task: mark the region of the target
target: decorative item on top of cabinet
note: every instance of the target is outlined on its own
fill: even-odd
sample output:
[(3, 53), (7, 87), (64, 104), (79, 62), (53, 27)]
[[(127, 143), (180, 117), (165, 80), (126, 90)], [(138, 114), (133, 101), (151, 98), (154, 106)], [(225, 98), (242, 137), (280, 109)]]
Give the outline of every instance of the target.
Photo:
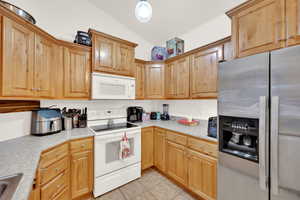
[(166, 131), (163, 129), (158, 128), (154, 128), (154, 163), (155, 167), (159, 169), (160, 171), (165, 172), (166, 168), (166, 152), (165, 148), (166, 144)]
[(285, 19), (285, 0), (250, 0), (227, 12), (227, 15), (232, 18), (232, 39), (234, 47), (234, 53), (235, 57), (242, 57), (251, 55), (276, 49), (283, 48), (285, 45), (286, 36)]
[(93, 138), (86, 138), (82, 139), (74, 140), (70, 142), (71, 158), (71, 193), (72, 199), (82, 199), (82, 197), (89, 197), (91, 194), (93, 187), (93, 170), (94, 166), (93, 157)]
[(145, 85), (146, 91), (145, 89), (146, 98), (151, 99), (162, 99), (165, 97), (164, 84), (165, 86), (164, 79), (165, 81), (165, 76), (164, 71), (165, 73), (164, 64), (165, 63), (147, 62), (150, 64), (146, 64), (145, 73), (145, 78), (146, 80)]
[(137, 59), (135, 59), (135, 65), (136, 69), (135, 70), (136, 88), (136, 99), (144, 99), (145, 97), (145, 67), (146, 61), (141, 60)]
[(204, 50), (202, 50), (190, 56), (190, 94), (191, 98), (216, 98), (218, 90), (217, 86), (218, 74), (218, 66), (220, 54), (222, 54), (223, 46), (219, 46), (211, 48)]
[(300, 44), (300, 1), (298, 0), (286, 0), (286, 12), (287, 34), (287, 46), (290, 46)]
[(92, 66), (94, 71), (116, 74), (121, 75), (132, 76), (133, 69), (134, 63), (134, 50), (137, 44), (103, 33), (95, 30), (90, 29), (89, 32), (92, 38)]
[(187, 166), (188, 178), (188, 182), (187, 184), (189, 189), (198, 195), (206, 200), (214, 200), (216, 199), (217, 177), (217, 161), (216, 159), (200, 153), (189, 149), (187, 151)]
[(154, 140), (153, 127), (142, 128), (141, 142), (142, 152), (141, 150), (142, 158), (142, 170), (144, 170), (153, 166), (154, 164)]
[(90, 97), (90, 89), (91, 71), (90, 48), (88, 47), (81, 46), (74, 44), (65, 46), (63, 51), (64, 53), (64, 98), (68, 98), (89, 99)]

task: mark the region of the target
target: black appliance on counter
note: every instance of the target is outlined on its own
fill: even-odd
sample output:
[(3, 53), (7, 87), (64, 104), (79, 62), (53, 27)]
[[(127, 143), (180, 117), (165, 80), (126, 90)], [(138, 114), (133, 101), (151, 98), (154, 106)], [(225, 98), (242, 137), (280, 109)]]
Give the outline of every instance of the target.
[(161, 120), (170, 120), (169, 109), (169, 104), (163, 104), (163, 114), (161, 116)]
[(157, 112), (151, 112), (150, 115), (150, 120), (157, 120)]
[(210, 117), (208, 121), (208, 136), (210, 137), (217, 138), (217, 125), (218, 121), (217, 117)]
[(127, 110), (127, 121), (130, 122), (142, 122), (143, 108), (141, 107), (128, 107)]
[(245, 118), (233, 117), (223, 116), (219, 116), (219, 124), (220, 122), (219, 131), (219, 150), (222, 152), (237, 156), (238, 157), (256, 162), (258, 162), (259, 151), (258, 147), (259, 137), (259, 119)]
[(75, 43), (88, 46), (92, 46), (92, 41), (89, 34), (85, 32), (81, 31), (77, 31), (77, 34), (75, 39), (74, 42)]

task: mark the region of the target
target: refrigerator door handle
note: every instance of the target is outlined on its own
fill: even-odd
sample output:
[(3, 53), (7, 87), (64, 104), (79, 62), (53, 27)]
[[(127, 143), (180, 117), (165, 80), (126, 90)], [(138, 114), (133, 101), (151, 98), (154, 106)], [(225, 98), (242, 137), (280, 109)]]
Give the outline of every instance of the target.
[(278, 163), (279, 163), (278, 159), (279, 153), (279, 97), (277, 96), (273, 96), (271, 100), (271, 178), (271, 191), (274, 195), (278, 195), (279, 193), (279, 168)]
[(261, 96), (260, 98), (260, 102), (259, 125), (259, 180), (260, 188), (263, 190), (267, 190), (267, 175), (266, 160), (267, 162), (266, 155), (266, 133), (267, 113), (267, 97), (265, 96)]

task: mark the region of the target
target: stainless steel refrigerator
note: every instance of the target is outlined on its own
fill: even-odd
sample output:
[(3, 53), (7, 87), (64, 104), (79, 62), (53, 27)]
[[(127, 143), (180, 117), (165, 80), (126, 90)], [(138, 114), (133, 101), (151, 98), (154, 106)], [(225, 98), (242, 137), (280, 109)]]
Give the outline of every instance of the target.
[(285, 49), (269, 52), (221, 63), (219, 67), (219, 95), (218, 99), (219, 133), (218, 191), (218, 200), (300, 200), (300, 47), (291, 47)]

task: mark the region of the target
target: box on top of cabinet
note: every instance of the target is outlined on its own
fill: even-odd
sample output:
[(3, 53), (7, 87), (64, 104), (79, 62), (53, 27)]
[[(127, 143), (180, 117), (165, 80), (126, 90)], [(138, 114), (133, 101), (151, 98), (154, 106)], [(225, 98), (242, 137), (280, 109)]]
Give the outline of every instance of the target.
[(184, 40), (183, 40), (179, 38), (176, 37), (172, 39), (167, 41), (166, 43), (168, 55), (168, 58), (170, 58), (184, 53)]

